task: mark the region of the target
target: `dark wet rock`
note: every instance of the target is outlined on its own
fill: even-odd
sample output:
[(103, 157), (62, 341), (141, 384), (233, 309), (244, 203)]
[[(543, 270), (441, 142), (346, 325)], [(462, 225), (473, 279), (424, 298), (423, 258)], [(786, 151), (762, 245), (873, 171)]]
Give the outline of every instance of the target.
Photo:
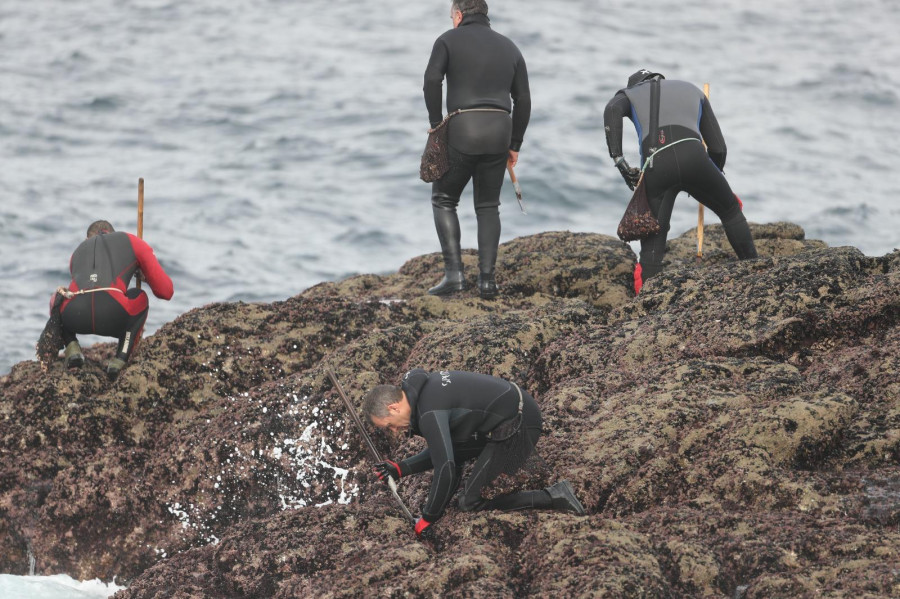
[[(609, 236), (555, 232), (517, 239), (502, 245), (498, 265), (499, 299), (483, 302), (473, 288), (445, 299), (424, 294), (442, 275), (438, 253), (412, 259), (395, 274), (353, 276), (271, 304), (221, 303), (190, 310), (149, 337), (115, 384), (108, 381), (101, 367), (114, 351), (111, 343), (85, 348), (86, 366), (66, 372), (60, 360), (43, 373), (37, 362), (20, 362), (0, 383), (0, 571), (25, 574), (33, 557), (36, 572), (127, 582), (117, 598), (281, 597), (899, 597), (900, 593), (900, 252), (869, 258), (853, 248), (829, 248), (790, 223), (751, 225), (761, 258), (737, 263), (719, 225), (706, 226), (703, 260), (697, 260), (695, 231), (669, 241), (668, 267), (635, 297), (630, 287), (635, 258), (628, 246)], [(372, 461), (324, 372), (331, 365), (355, 402), (374, 384), (396, 382), (409, 367), (470, 369), (510, 378), (533, 392), (542, 408), (546, 431), (525, 471), (498, 479), (486, 495), (569, 480), (589, 513), (585, 518), (550, 512), (462, 513), (452, 504), (430, 543), (417, 541), (390, 494), (368, 473)], [(415, 514), (428, 495), (429, 474), (401, 480), (400, 495)], [(398, 441), (372, 430), (375, 445), (385, 456), (400, 457), (423, 448), (421, 438)], [(477, 256), (470, 250), (464, 256), (469, 282), (474, 284)]]
[[(702, 259), (697, 260), (697, 228), (691, 229), (679, 237), (671, 239), (667, 242), (666, 263), (671, 266), (683, 267), (698, 266), (707, 266), (734, 261), (734, 256), (722, 225), (717, 224), (704, 226), (704, 241), (702, 251)], [(815, 249), (823, 249), (828, 246), (820, 240), (807, 240), (803, 229), (796, 224), (783, 222), (758, 225), (751, 224), (751, 230), (759, 255), (775, 257), (793, 255)]]
[[(607, 311), (629, 300), (635, 257), (629, 246), (611, 237), (587, 233), (548, 232), (513, 240), (499, 247), (496, 280), (501, 289), (503, 301), (496, 305), (479, 301), (475, 284), (478, 270), (477, 253), (471, 250), (464, 251), (463, 260), (467, 275), (468, 290), (453, 295), (453, 300), (461, 300), (463, 305), (479, 311), (492, 312), (508, 309), (512, 306), (526, 308), (545, 304), (553, 298), (574, 297)], [(447, 305), (441, 298), (423, 297), (426, 290), (441, 279), (443, 262), (440, 254), (431, 254), (410, 261), (401, 267), (398, 273), (386, 276), (364, 275), (349, 278), (339, 283), (322, 283), (304, 293), (304, 297), (353, 297), (359, 299), (388, 299), (393, 298), (413, 300), (428, 314), (442, 315), (445, 311), (448, 316), (464, 308)]]

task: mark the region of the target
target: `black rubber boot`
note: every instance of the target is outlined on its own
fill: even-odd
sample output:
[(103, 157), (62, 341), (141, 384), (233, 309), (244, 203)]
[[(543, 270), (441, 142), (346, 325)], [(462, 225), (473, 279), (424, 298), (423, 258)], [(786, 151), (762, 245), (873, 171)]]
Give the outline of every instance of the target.
[(494, 206), (487, 206), (476, 210), (478, 225), (478, 241), (479, 265), (478, 288), (481, 299), (494, 299), (499, 292), (494, 276), (495, 266), (497, 258), (501, 226), (498, 208)]
[(494, 274), (493, 272), (487, 273), (479, 273), (477, 283), (480, 297), (487, 300), (494, 299), (499, 293), (498, 287), (495, 281)]
[(457, 266), (447, 266), (445, 263), (445, 275), (441, 281), (433, 287), (429, 288), (427, 293), (431, 295), (446, 295), (467, 289), (461, 263)]
[(572, 488), (569, 482), (564, 480), (557, 483), (546, 489), (550, 496), (552, 501), (552, 509), (559, 511), (567, 511), (572, 512), (578, 515), (585, 515), (586, 511), (580, 502), (576, 497)]
[(76, 341), (71, 341), (66, 345), (64, 355), (64, 363), (66, 368), (80, 368), (84, 363), (84, 357), (81, 351), (80, 344)]
[(428, 290), (429, 295), (445, 295), (466, 289), (461, 253), (459, 221), (455, 209), (437, 206), (433, 206), (434, 220), (442, 250), (445, 273), (444, 278), (435, 286)]
[(109, 380), (114, 381), (117, 379), (121, 371), (125, 367), (126, 363), (122, 358), (114, 357), (108, 362), (106, 371), (108, 376)]

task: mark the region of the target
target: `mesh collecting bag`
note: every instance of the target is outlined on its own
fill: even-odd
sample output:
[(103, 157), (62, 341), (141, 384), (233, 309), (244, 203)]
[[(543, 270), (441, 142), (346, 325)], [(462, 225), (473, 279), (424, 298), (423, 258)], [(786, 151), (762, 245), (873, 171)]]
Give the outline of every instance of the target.
[(433, 182), (439, 180), (449, 169), (448, 134), (447, 124), (452, 114), (435, 127), (429, 131), (425, 149), (422, 155), (420, 167), (420, 178), (425, 182)]
[[(648, 152), (650, 157), (643, 165), (639, 179), (631, 199), (617, 229), (617, 235), (625, 242), (647, 238), (660, 232), (661, 228), (650, 208), (644, 181), (645, 169), (652, 164), (652, 157), (659, 149), (655, 147), (649, 147)], [(651, 83), (650, 110), (650, 140), (658, 140), (660, 96), (660, 84), (659, 79), (654, 79)]]
[(420, 178), (425, 182), (431, 183), (438, 180), (446, 174), (450, 167), (448, 133), (450, 119), (459, 114), (470, 112), (508, 112), (497, 108), (472, 108), (470, 109), (458, 109), (448, 115), (436, 126), (429, 130), (425, 149), (422, 155), (420, 167)]
[(61, 314), (61, 306), (66, 298), (58, 292), (54, 299), (50, 317), (47, 322), (40, 336), (36, 345), (36, 353), (39, 360), (45, 367), (54, 361), (58, 356), (59, 351), (63, 346)]
[(634, 193), (617, 228), (617, 236), (625, 242), (642, 239), (659, 233), (661, 228), (659, 223), (651, 211), (642, 174), (635, 189)]

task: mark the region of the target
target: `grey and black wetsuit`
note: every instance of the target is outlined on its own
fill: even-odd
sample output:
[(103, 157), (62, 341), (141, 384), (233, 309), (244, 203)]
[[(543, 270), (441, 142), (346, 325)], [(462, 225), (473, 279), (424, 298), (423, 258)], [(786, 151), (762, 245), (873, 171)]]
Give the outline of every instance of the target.
[[(644, 81), (616, 93), (605, 108), (604, 117), (607, 144), (611, 157), (622, 156), (622, 119), (627, 116), (635, 124), (640, 144), (642, 166), (653, 151), (657, 150), (643, 176), (651, 208), (661, 226), (661, 231), (657, 235), (641, 240), (640, 275), (645, 280), (661, 271), (667, 235), (675, 199), (679, 191), (686, 191), (715, 213), (722, 222), (730, 243), (740, 259), (754, 258), (758, 255), (740, 205), (722, 172), (726, 159), (726, 147), (723, 135), (708, 99), (696, 86), (684, 81), (661, 79), (660, 84), (659, 118), (656, 136), (651, 131), (651, 88), (653, 81)], [(705, 150), (701, 140), (707, 145)]]
[(430, 123), (432, 127), (442, 121), (442, 87), (445, 76), (447, 81), (447, 113), (460, 109), (483, 108), (500, 109), (505, 112), (465, 112), (452, 118), (449, 125), (450, 170), (432, 185), (432, 201), (438, 233), (447, 256), (447, 245), (459, 245), (460, 234), (455, 212), (462, 193), (469, 180), (473, 180), (474, 202), (478, 223), (479, 260), (482, 272), (493, 272), (500, 235), (499, 204), (509, 150), (519, 151), (530, 118), (531, 100), (526, 64), (519, 50), (512, 41), (491, 29), (488, 16), (479, 14), (464, 15), (458, 27), (444, 33), (436, 40), (425, 72), (423, 90)]
[[(424, 437), (429, 447), (425, 451), (401, 461), (399, 465), (402, 476), (435, 469), (429, 496), (421, 515), (428, 521), (433, 522), (440, 518), (458, 487), (463, 464), (473, 459), (477, 460), (467, 481), (459, 505), (464, 511), (487, 509), (510, 510), (529, 508), (550, 508), (551, 501), (547, 491), (522, 491), (501, 496), (488, 501), (481, 498), (481, 490), (493, 480), (491, 461), (504, 459), (503, 444), (489, 441), (488, 434), (518, 416), (519, 389), (509, 381), (482, 374), (458, 371), (427, 372), (417, 368), (404, 375), (401, 385), (412, 409), (410, 432)], [(529, 442), (521, 450), (526, 458), (541, 434), (541, 416), (537, 404), (527, 392), (522, 391), (522, 423)]]

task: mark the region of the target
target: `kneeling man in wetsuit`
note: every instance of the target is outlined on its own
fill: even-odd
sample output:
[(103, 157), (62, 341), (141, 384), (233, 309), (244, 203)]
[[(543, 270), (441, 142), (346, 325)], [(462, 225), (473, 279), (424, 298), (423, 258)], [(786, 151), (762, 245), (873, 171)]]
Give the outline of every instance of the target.
[(400, 386), (380, 385), (369, 391), (363, 400), (363, 411), (375, 426), (397, 432), (404, 431), (424, 437), (428, 445), (427, 450), (398, 462), (386, 461), (376, 465), (376, 473), (384, 482), (433, 469), (434, 473), (429, 496), (415, 529), (418, 536), (442, 516), (460, 483), (462, 468), (466, 461), (476, 460), (459, 501), (462, 511), (495, 510), (548, 509), (586, 514), (567, 481), (561, 481), (546, 489), (514, 492), (488, 500), (481, 496), (482, 489), (502, 473), (512, 474), (523, 465), (532, 452), (541, 432), (542, 416), (534, 399), (515, 384), (489, 375), (459, 371), (430, 372), (415, 368), (404, 375)]
[(68, 290), (76, 295), (65, 300), (61, 306), (62, 335), (65, 346), (66, 367), (80, 367), (85, 362), (75, 334), (93, 334), (118, 338), (117, 354), (109, 362), (106, 369), (109, 377), (114, 380), (138, 345), (148, 313), (148, 295), (138, 288), (127, 288), (138, 268), (157, 298), (168, 300), (173, 296), (173, 283), (157, 260), (151, 247), (141, 239), (129, 233), (115, 231), (109, 222), (101, 220), (91, 224), (87, 231), (87, 239), (76, 248), (70, 259), (71, 282)]

